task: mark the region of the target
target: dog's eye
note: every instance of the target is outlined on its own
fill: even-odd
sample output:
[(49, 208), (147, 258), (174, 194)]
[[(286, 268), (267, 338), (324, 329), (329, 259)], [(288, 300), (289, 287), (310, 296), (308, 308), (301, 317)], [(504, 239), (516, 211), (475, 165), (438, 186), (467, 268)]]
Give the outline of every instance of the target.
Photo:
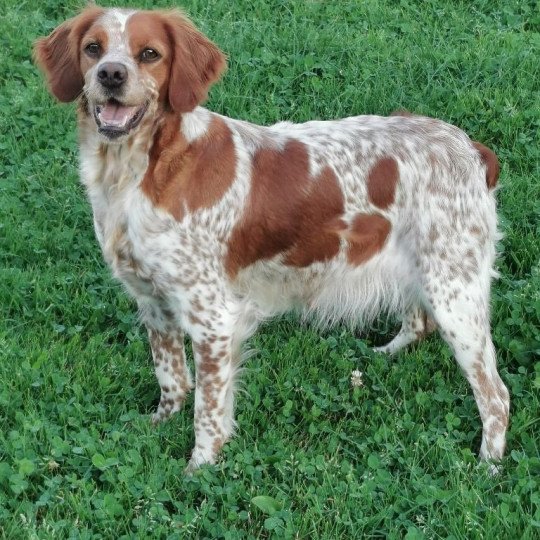
[(145, 62), (151, 62), (159, 58), (160, 56), (158, 52), (153, 49), (149, 48), (145, 48), (139, 55), (140, 61)]
[(101, 52), (101, 46), (97, 43), (90, 43), (84, 49), (87, 55), (91, 57), (99, 57), (99, 56)]

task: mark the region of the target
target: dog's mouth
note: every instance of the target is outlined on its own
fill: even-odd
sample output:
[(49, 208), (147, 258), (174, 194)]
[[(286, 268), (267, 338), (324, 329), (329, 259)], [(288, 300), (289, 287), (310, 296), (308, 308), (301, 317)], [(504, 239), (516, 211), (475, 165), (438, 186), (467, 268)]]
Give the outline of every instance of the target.
[(127, 106), (122, 104), (114, 98), (110, 98), (105, 104), (94, 105), (94, 118), (98, 127), (98, 131), (110, 139), (115, 139), (121, 136), (126, 135), (132, 130), (139, 125), (148, 107), (148, 102), (140, 106)]

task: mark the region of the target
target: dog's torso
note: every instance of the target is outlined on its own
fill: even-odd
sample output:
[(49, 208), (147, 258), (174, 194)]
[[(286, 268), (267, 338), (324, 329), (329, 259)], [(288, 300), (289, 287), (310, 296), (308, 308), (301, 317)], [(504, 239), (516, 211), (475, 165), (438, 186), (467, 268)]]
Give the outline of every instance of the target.
[[(300, 124), (282, 123), (265, 128), (229, 119), (200, 108), (191, 114), (187, 146), (205, 137), (212, 118), (222, 122), (233, 143), (234, 172), (220, 199), (210, 206), (191, 210), (184, 200), (181, 218), (151, 199), (143, 186), (157, 129), (146, 125), (131, 144), (105, 147), (97, 136), (81, 122), (81, 175), (93, 207), (96, 232), (106, 260), (134, 297), (148, 302), (156, 298), (168, 304), (182, 321), (187, 318), (177, 297), (190, 297), (191, 289), (206, 281), (208, 287), (227, 282), (232, 294), (256, 310), (261, 318), (295, 308), (309, 311), (329, 322), (345, 316), (359, 323), (384, 309), (401, 310), (409, 300), (420, 253), (435, 249), (437, 238), (443, 239), (446, 229), (475, 226), (469, 215), (483, 198), (486, 187), (478, 183), (476, 169), (484, 166), (471, 150), (471, 141), (457, 128), (429, 118), (360, 116), (340, 120)], [(369, 185), (369, 174), (381, 159), (392, 159), (396, 181), (387, 194), (374, 194)], [(276, 193), (259, 202), (253, 198), (254, 184), (261, 181), (253, 167), (255, 159), (267, 160), (263, 164), (272, 174), (263, 187)], [(369, 224), (374, 218), (379, 240), (355, 236), (354, 223), (358, 216)], [(461, 197), (462, 204), (448, 213), (447, 199)], [(255, 203), (257, 214), (249, 216), (248, 205)], [(463, 256), (472, 247), (463, 239)], [(253, 228), (261, 228), (261, 235), (253, 234)], [(276, 181), (275, 175), (282, 175), (283, 181)], [(482, 223), (483, 231), (492, 224)], [(367, 247), (368, 258), (361, 251)], [(380, 184), (389, 181), (381, 176)]]

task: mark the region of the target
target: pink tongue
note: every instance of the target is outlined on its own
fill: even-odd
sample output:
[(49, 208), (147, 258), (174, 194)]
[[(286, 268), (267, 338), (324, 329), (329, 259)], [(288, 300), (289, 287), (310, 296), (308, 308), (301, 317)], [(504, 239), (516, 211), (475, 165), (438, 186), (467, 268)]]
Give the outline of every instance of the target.
[(100, 114), (100, 119), (105, 123), (109, 125), (124, 126), (135, 113), (137, 107), (128, 107), (113, 103), (108, 103), (102, 107)]

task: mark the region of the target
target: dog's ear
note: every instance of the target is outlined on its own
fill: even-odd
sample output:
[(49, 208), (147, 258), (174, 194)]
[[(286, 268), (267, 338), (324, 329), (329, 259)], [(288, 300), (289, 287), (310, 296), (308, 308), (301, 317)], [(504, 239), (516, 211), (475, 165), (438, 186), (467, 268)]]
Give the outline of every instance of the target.
[(171, 108), (177, 112), (189, 112), (206, 99), (210, 86), (219, 79), (226, 68), (226, 58), (219, 48), (194, 27), (192, 23), (178, 11), (172, 11), (167, 13), (164, 23), (168, 33), (172, 49), (172, 58), (169, 82), (168, 97)]
[(82, 37), (97, 18), (102, 14), (104, 10), (94, 7), (89, 7), (77, 16), (63, 23), (48, 36), (37, 40), (34, 45), (34, 58), (37, 64), (46, 75), (51, 93), (61, 102), (69, 102), (75, 100), (81, 92), (84, 84), (84, 79), (80, 69), (79, 54), (79, 48)]

